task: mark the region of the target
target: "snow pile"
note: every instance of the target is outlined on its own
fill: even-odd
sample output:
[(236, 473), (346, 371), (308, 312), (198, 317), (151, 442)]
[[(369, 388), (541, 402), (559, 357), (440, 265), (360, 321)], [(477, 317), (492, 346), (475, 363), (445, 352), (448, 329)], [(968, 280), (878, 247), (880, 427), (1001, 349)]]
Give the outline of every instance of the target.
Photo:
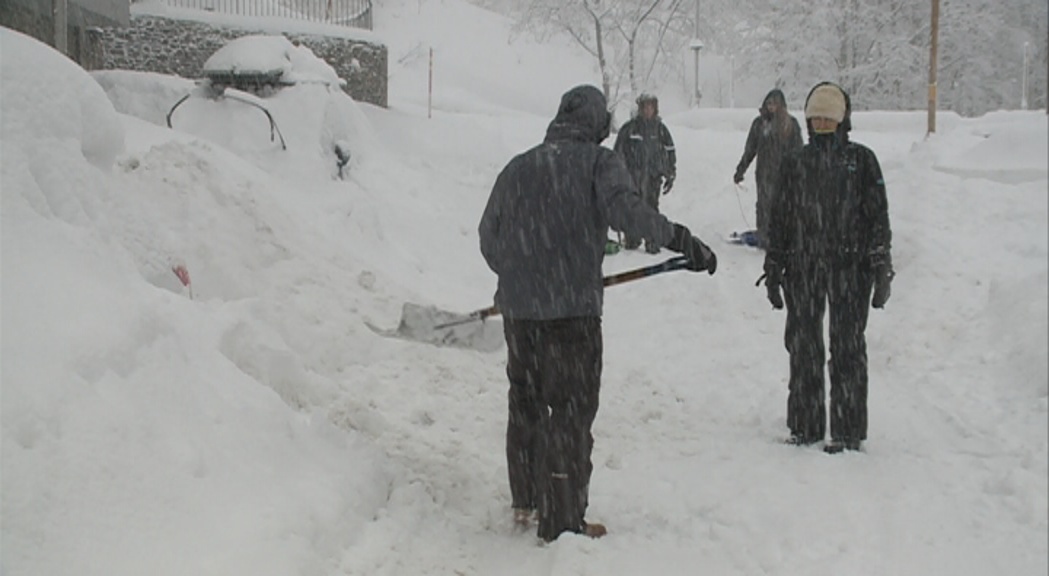
[(1035, 182), (1047, 179), (1046, 159), (1049, 155), (1049, 142), (1040, 136), (1046, 134), (1048, 121), (1045, 112), (1018, 112), (990, 114), (976, 121), (967, 121), (963, 124), (974, 144), (963, 152), (946, 155), (937, 162), (936, 169), (960, 175), (1010, 183)]
[[(279, 218), (252, 210), (266, 190), (256, 181), (238, 179), (235, 167), (218, 168), (205, 148), (171, 143), (109, 171), (122, 139), (121, 121), (92, 77), (50, 48), (27, 37), (2, 28), (2, 138), (3, 356), (2, 452), (4, 473), (2, 498), (4, 571), (14, 574), (322, 574), (347, 541), (342, 535), (359, 533), (385, 501), (392, 479), (385, 458), (359, 436), (295, 409), (280, 396), (283, 387), (317, 381), (288, 349), (282, 336), (255, 319), (269, 313), (247, 296), (265, 289), (244, 287), (241, 305), (222, 306), (206, 265), (189, 268), (209, 302), (192, 301), (163, 283), (162, 277), (179, 286), (169, 266), (177, 256), (194, 256), (192, 263), (212, 261), (216, 268), (251, 265), (255, 253), (280, 257), (275, 245), (242, 236), (246, 230), (269, 230)], [(309, 387), (287, 396), (308, 399)], [(131, 122), (132, 133), (145, 128)]]
[[(2, 117), (5, 142), (21, 150), (10, 148), (5, 153), (22, 153), (39, 152), (42, 156), (40, 164), (28, 167), (42, 179), (46, 178), (47, 164), (68, 161), (68, 155), (85, 158), (97, 167), (108, 168), (123, 148), (123, 134), (112, 105), (98, 85), (69, 59), (53, 58), (52, 67), (41, 66), (38, 53), (21, 54), (29, 38), (17, 32), (4, 28), (2, 52), (6, 55), (0, 62), (4, 83), (3, 107), (9, 112)], [(29, 142), (15, 141), (7, 135), (29, 133), (36, 136)]]
[(91, 76), (103, 89), (117, 112), (137, 117), (161, 127), (167, 127), (167, 116), (177, 101), (195, 88), (194, 81), (180, 77), (157, 73), (122, 70), (98, 70), (90, 72)]

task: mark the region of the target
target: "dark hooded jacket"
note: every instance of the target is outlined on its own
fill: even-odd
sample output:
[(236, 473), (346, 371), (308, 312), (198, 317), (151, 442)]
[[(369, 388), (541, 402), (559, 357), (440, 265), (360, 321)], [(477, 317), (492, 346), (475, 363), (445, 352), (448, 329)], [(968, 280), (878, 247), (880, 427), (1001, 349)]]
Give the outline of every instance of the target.
[(507, 318), (543, 320), (601, 315), (603, 299), (602, 263), (608, 228), (631, 233), (663, 247), (672, 240), (674, 231), (670, 222), (643, 202), (621, 157), (598, 144), (608, 135), (610, 117), (604, 95), (594, 86), (579, 86), (564, 94), (556, 116), (550, 124), (543, 143), (513, 158), (497, 177), (479, 225), (480, 249), (489, 267), (499, 276), (495, 304)]
[(851, 104), (848, 94), (843, 91), (846, 104), (845, 117), (834, 134), (816, 134), (807, 120), (809, 143), (785, 160), (780, 180), (779, 193), (774, 200), (770, 217), (769, 256), (786, 261), (844, 258), (848, 260), (875, 257), (888, 259), (891, 246), (891, 235), (885, 186), (879, 163), (875, 154), (865, 146), (850, 141), (848, 135), (851, 128)]
[[(669, 130), (658, 115), (658, 100), (654, 97), (648, 96), (638, 100), (638, 108), (634, 116), (622, 126), (617, 136), (614, 146), (615, 151), (622, 154), (630, 171), (640, 182), (640, 178), (657, 178), (663, 176), (674, 178), (676, 174), (676, 152), (674, 143)], [(642, 116), (640, 109), (647, 102), (653, 102), (656, 112), (652, 118), (647, 119)]]
[[(736, 168), (736, 174), (741, 175), (745, 172), (756, 157), (755, 179), (760, 195), (765, 191), (774, 192), (780, 170), (782, 158), (803, 146), (804, 142), (798, 121), (788, 113), (785, 97), (780, 89), (773, 89), (766, 96), (759, 111), (760, 115), (753, 121), (749, 131), (743, 154)], [(765, 104), (772, 100), (778, 102), (779, 106), (778, 114), (774, 115), (769, 112)]]

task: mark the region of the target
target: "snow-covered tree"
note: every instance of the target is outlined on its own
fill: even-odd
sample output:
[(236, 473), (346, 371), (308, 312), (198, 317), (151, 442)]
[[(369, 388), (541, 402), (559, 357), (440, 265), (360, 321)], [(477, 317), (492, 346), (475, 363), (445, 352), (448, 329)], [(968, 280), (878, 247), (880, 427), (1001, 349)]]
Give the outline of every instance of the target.
[(609, 22), (611, 18), (612, 2), (607, 0), (527, 0), (517, 14), (519, 28), (530, 32), (541, 38), (553, 33), (562, 32), (566, 33), (595, 58), (602, 78), (602, 88), (607, 98), (612, 99), (613, 77), (615, 73), (606, 54), (606, 46), (610, 30)]
[[(606, 94), (613, 104), (621, 99), (620, 93), (675, 88), (690, 95), (693, 72), (689, 65), (689, 42), (696, 33), (695, 2), (700, 2), (698, 27), (704, 55), (734, 62), (730, 73), (716, 72), (720, 81), (747, 85), (752, 90), (783, 89), (791, 103), (802, 100), (811, 86), (822, 80), (836, 81), (853, 95), (856, 109), (923, 109), (927, 104), (931, 3), (911, 0), (810, 0), (804, 3), (769, 0), (524, 0), (507, 4), (520, 29), (541, 35), (566, 32), (596, 58)], [(1049, 85), (1049, 4), (1044, 0), (940, 0), (938, 106), (970, 116), (1001, 108), (1018, 108), (1022, 99), (1024, 43), (1028, 51), (1028, 103), (1031, 108), (1046, 107)]]
[(680, 38), (680, 31), (676, 26), (680, 19), (680, 10), (684, 0), (528, 0), (514, 13), (518, 20), (518, 28), (542, 37), (552, 33), (566, 33), (595, 58), (602, 77), (602, 86), (609, 101), (614, 104), (620, 100), (623, 88), (635, 96), (643, 91), (660, 63), (668, 57), (663, 45), (669, 38)]

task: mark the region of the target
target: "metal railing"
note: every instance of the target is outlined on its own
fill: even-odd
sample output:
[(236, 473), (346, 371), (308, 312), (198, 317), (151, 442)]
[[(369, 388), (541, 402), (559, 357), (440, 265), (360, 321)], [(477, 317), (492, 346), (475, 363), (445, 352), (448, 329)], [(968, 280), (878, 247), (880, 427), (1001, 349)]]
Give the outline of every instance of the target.
[(225, 14), (247, 16), (276, 17), (326, 23), (372, 30), (372, 0), (163, 0), (168, 6), (195, 9)]

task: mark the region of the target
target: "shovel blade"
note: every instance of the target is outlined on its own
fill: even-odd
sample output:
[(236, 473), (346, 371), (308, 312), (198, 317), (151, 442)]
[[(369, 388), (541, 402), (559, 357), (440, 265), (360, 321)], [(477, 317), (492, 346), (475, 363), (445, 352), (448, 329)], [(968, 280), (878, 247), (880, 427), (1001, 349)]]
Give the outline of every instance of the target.
[(492, 352), (499, 349), (503, 344), (502, 322), (495, 320), (473, 320), (440, 328), (435, 326), (467, 320), (470, 316), (441, 310), (433, 306), (426, 306), (410, 303), (405, 303), (402, 310), (402, 316), (396, 329), (384, 330), (369, 324), (370, 329), (381, 335), (436, 345), (471, 349), (486, 352)]

